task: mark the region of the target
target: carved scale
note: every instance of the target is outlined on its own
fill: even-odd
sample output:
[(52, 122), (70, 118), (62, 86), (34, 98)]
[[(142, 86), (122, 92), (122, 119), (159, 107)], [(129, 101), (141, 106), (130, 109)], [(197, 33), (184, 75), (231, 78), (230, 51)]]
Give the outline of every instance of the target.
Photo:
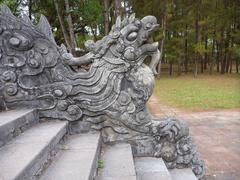
[[(27, 17), (16, 18), (6, 6), (2, 6), (0, 20), (0, 100), (5, 109), (29, 107), (38, 109), (41, 118), (68, 120), (71, 124), (71, 132), (81, 132), (91, 130), (98, 130), (102, 131), (104, 143), (123, 141), (131, 143), (135, 156), (149, 156), (162, 157), (169, 168), (180, 168), (191, 167), (199, 179), (204, 176), (204, 166), (189, 135), (187, 126), (176, 118), (156, 119), (152, 118), (146, 107), (146, 103), (152, 93), (154, 84), (154, 75), (159, 58), (158, 43), (148, 43), (149, 36), (158, 26), (156, 18), (152, 16), (147, 16), (140, 20), (135, 18), (134, 14), (122, 21), (119, 16), (110, 33), (101, 40), (96, 42), (90, 41), (85, 42), (89, 53), (81, 57), (76, 58), (69, 54), (64, 46), (57, 46), (51, 32), (51, 28), (45, 17), (41, 16), (39, 24), (35, 27)], [(85, 72), (77, 72), (72, 70), (71, 65), (78, 65), (92, 62), (90, 70)], [(143, 63), (147, 56), (153, 57), (149, 67)]]

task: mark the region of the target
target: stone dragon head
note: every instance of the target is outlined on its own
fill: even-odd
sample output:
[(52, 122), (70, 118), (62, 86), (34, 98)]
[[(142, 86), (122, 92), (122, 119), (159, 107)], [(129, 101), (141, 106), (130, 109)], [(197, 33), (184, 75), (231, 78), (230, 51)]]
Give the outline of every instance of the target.
[(110, 48), (111, 55), (122, 58), (127, 62), (128, 62), (133, 66), (138, 65), (142, 65), (143, 61), (147, 55), (151, 55), (157, 51), (158, 49), (158, 43), (148, 43), (149, 37), (152, 32), (158, 27), (157, 20), (154, 16), (147, 16), (145, 17), (141, 20), (137, 19), (134, 14), (129, 17), (130, 18), (125, 18), (122, 22), (120, 17), (117, 18), (116, 23), (113, 27), (109, 35), (112, 38), (116, 40), (112, 46)]
[(157, 20), (154, 16), (147, 16), (140, 20), (136, 18), (134, 13), (129, 17), (125, 17), (121, 22), (121, 16), (117, 17), (115, 25), (113, 25), (111, 30), (108, 35), (104, 37), (100, 40), (96, 42), (92, 40), (86, 41), (85, 46), (90, 52), (86, 55), (82, 57), (75, 58), (70, 54), (67, 53), (63, 55), (65, 58), (67, 63), (71, 65), (80, 65), (86, 63), (92, 62), (97, 59), (106, 58), (112, 58), (124, 60), (128, 64), (132, 67), (141, 66), (148, 55), (152, 58), (150, 65), (149, 65), (152, 70), (154, 74), (157, 74), (156, 67), (159, 61), (160, 53), (158, 49), (158, 42), (153, 43), (149, 42), (150, 37), (151, 33), (155, 31), (158, 27)]

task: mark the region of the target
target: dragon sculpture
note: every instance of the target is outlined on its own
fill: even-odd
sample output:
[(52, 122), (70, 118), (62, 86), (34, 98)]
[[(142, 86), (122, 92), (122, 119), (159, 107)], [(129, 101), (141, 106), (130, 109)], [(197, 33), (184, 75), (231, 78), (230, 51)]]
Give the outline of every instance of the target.
[[(0, 18), (0, 99), (2, 107), (6, 109), (28, 107), (38, 109), (40, 117), (44, 119), (58, 119), (70, 121), (70, 133), (78, 133), (94, 129), (101, 131), (105, 143), (123, 141), (131, 143), (135, 156), (153, 156), (162, 158), (169, 168), (181, 168), (190, 167), (199, 179), (204, 176), (204, 165), (193, 143), (186, 125), (175, 118), (167, 118), (161, 119), (153, 118), (146, 108), (146, 103), (153, 92), (154, 80), (154, 75), (159, 58), (158, 43), (150, 43), (148, 39), (150, 34), (158, 27), (157, 20), (154, 16), (147, 16), (140, 20), (133, 15), (126, 17), (122, 22), (119, 16), (109, 34), (97, 42), (87, 40), (85, 44), (89, 52), (83, 56), (76, 58), (66, 51), (65, 45), (57, 46), (52, 34), (51, 28), (45, 17), (41, 16), (38, 26), (33, 25), (27, 16), (16, 18), (6, 6), (2, 6)], [(71, 66), (84, 64), (92, 63), (88, 71), (74, 71)], [(145, 65), (144, 61), (148, 55), (152, 58), (149, 66)]]

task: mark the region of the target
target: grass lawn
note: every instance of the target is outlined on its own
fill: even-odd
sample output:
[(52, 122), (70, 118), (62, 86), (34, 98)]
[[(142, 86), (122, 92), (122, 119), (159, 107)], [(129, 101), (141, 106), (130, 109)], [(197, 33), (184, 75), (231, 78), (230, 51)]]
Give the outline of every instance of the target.
[(196, 79), (191, 75), (184, 75), (176, 77), (166, 77), (164, 76), (159, 79), (156, 79), (154, 93), (158, 98), (161, 103), (169, 105), (174, 107), (183, 108), (187, 110), (197, 111), (206, 110), (219, 109), (223, 109), (240, 108), (240, 75), (232, 74), (234, 75), (221, 75), (199, 75)]

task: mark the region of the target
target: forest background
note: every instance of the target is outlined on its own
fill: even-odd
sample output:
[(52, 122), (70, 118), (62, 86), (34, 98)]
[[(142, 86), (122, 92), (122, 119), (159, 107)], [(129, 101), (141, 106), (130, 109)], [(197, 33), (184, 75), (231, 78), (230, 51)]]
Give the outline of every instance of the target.
[[(53, 28), (54, 34), (57, 42), (66, 44), (67, 48), (75, 55), (79, 55), (75, 50), (84, 49), (84, 42), (89, 39), (99, 40), (110, 31), (110, 27), (114, 24), (117, 15), (128, 16), (132, 13), (136, 13), (136, 17), (141, 18), (149, 14), (157, 17), (160, 27), (153, 37), (154, 41), (158, 41), (161, 52), (162, 72), (168, 72), (171, 76), (175, 73), (178, 75), (191, 72), (196, 76), (200, 73), (207, 73), (212, 74), (215, 72), (223, 74), (228, 73), (239, 72), (240, 56), (240, 0), (0, 0), (0, 3), (4, 3), (9, 6), (15, 15), (27, 14), (32, 21), (37, 22), (41, 14), (44, 14)], [(161, 72), (160, 67), (157, 71)]]

